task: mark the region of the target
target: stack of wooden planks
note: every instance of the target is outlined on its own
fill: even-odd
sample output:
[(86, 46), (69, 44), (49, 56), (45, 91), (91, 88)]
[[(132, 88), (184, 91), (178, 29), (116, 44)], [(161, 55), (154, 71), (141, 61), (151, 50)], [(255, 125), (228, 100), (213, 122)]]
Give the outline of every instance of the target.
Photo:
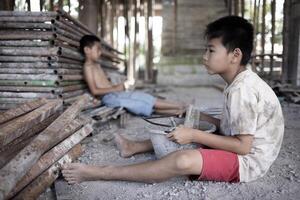
[[(79, 53), (79, 42), (82, 36), (88, 34), (93, 34), (88, 28), (65, 12), (60, 10), (55, 12), (32, 12), (10, 11), (0, 11), (0, 109), (4, 110), (12, 108), (29, 100), (38, 98), (57, 99), (61, 99), (65, 102), (72, 102), (77, 97), (83, 94), (87, 88), (83, 80), (83, 61), (84, 57)], [(103, 68), (118, 70), (117, 65), (124, 61), (121, 54), (101, 39), (102, 47), (102, 55), (99, 62)]]
[(29, 102), (0, 114), (0, 199), (35, 199), (48, 187), (54, 182), (59, 175), (60, 167), (65, 163), (71, 162), (82, 154), (82, 150), (80, 142), (93, 131), (92, 124), (92, 120), (79, 114), (87, 103), (89, 98), (87, 95), (81, 95), (69, 108), (62, 112), (63, 104), (61, 99), (51, 100), (40, 99)]

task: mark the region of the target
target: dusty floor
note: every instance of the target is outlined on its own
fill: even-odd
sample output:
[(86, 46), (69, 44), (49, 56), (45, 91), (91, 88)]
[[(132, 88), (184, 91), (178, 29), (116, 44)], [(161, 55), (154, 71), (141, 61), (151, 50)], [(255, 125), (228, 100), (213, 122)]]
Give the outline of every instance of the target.
[[(231, 184), (225, 183), (188, 181), (184, 178), (176, 178), (163, 183), (149, 184), (119, 181), (104, 181), (86, 182), (72, 186), (68, 185), (62, 180), (56, 181), (55, 187), (58, 200), (67, 199), (83, 199), (87, 200), (102, 199), (131, 199), (193, 199), (295, 199), (300, 199), (300, 122), (300, 105), (282, 103), (286, 122), (285, 135), (282, 148), (278, 158), (265, 177), (254, 182), (241, 184)], [(112, 135), (115, 131), (119, 131), (114, 123), (107, 124), (109, 125), (102, 126), (99, 132), (85, 141), (87, 145), (84, 155), (80, 157), (79, 161), (84, 163), (97, 164), (126, 164), (139, 162), (156, 158), (152, 153), (138, 155), (125, 159), (120, 157), (112, 139)], [(173, 88), (158, 94), (169, 99), (192, 102), (194, 101), (196, 105), (203, 108), (210, 107), (220, 107), (222, 100), (222, 93), (213, 88), (199, 88)], [(136, 117), (131, 117), (128, 121), (126, 129), (121, 130), (123, 135), (129, 138), (136, 139), (144, 139), (150, 137), (144, 131), (146, 122)], [(44, 194), (38, 199), (49, 199), (49, 195)]]

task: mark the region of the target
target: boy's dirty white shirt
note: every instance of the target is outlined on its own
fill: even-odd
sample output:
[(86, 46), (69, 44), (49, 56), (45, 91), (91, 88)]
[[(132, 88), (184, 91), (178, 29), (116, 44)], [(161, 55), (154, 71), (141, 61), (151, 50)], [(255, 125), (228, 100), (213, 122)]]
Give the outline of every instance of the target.
[(231, 84), (225, 88), (224, 95), (224, 104), (221, 122), (221, 132), (225, 135), (233, 136), (240, 134), (250, 134), (254, 136), (252, 147), (249, 154), (245, 155), (238, 155), (239, 163), (239, 173), (241, 182), (249, 182), (265, 175), (271, 165), (277, 157), (281, 146), (284, 132), (284, 120), (280, 104), (274, 92), (259, 76), (250, 70), (248, 69), (237, 75), (237, 76)]

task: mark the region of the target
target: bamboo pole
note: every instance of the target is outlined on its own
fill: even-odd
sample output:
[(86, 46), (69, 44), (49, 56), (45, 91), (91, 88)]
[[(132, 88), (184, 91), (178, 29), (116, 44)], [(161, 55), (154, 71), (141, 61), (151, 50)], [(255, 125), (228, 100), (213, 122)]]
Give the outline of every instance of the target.
[[(12, 160), (3, 167), (0, 171), (0, 199), (4, 199), (12, 190), (15, 186), (28, 171), (33, 165), (39, 159), (41, 155), (62, 140), (67, 137), (76, 130), (84, 123), (82, 119), (78, 121), (74, 120), (81, 110), (82, 107), (87, 103), (88, 99), (88, 95), (84, 95), (73, 104), (61, 115), (49, 126), (41, 133), (27, 146)], [(61, 134), (56, 134), (59, 132)]]

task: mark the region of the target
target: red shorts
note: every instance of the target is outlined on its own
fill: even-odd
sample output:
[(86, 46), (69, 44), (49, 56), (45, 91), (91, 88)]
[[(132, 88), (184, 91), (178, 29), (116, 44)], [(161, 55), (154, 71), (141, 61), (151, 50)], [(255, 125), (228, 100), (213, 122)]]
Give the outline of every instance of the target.
[(221, 150), (209, 149), (199, 149), (203, 159), (203, 163), (201, 175), (198, 177), (198, 181), (199, 180), (218, 181), (227, 182), (238, 182), (240, 181), (239, 176), (239, 163), (237, 154)]

